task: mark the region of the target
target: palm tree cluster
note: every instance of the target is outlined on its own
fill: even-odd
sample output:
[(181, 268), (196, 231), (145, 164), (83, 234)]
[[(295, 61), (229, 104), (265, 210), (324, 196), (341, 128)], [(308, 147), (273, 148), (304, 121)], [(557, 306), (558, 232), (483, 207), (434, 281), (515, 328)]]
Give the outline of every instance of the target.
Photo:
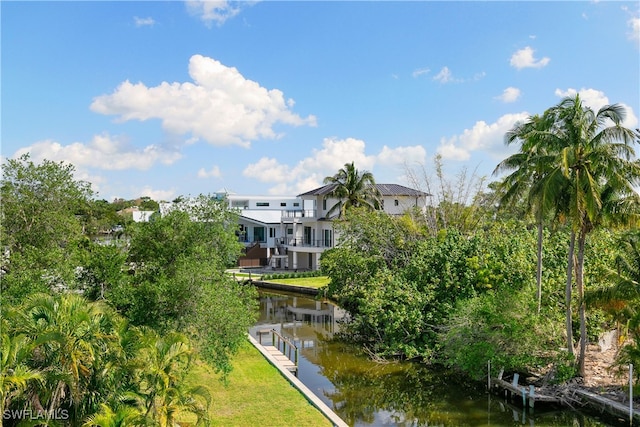
[(96, 426), (173, 426), (179, 411), (194, 414), (200, 424), (206, 423), (210, 397), (208, 390), (202, 387), (189, 387), (185, 381), (195, 353), (185, 335), (172, 332), (161, 337), (151, 329), (133, 327), (106, 305), (99, 302), (87, 302), (83, 297), (73, 294), (48, 295), (35, 294), (28, 297), (20, 307), (3, 311), (0, 377), (0, 412), (3, 416), (3, 425), (73, 425)]
[(540, 115), (531, 116), (526, 122), (516, 124), (505, 136), (505, 144), (520, 143), (519, 151), (499, 164), (493, 173), (509, 172), (500, 184), (502, 205), (524, 201), (528, 211), (534, 215), (538, 228), (538, 244), (537, 295), (540, 308), (542, 271), (542, 230), (546, 220), (564, 224), (571, 230), (567, 261), (566, 312), (567, 344), (570, 354), (573, 354), (572, 320), (572, 289), (575, 280), (580, 322), (580, 351), (578, 359), (578, 373), (584, 377), (584, 363), (587, 340), (584, 289), (584, 256), (587, 237), (597, 227), (632, 223), (640, 218), (640, 196), (636, 189), (640, 181), (640, 161), (635, 158), (634, 146), (640, 139), (640, 132), (622, 126), (626, 113), (624, 107), (618, 104), (604, 106), (596, 112), (584, 105), (579, 95), (566, 98)]

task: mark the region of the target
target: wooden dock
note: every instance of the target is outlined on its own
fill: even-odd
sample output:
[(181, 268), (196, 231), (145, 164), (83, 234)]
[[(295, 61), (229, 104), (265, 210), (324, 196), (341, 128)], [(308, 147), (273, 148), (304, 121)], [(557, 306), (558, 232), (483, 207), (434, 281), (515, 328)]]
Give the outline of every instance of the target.
[[(251, 343), (271, 364), (275, 366), (288, 381), (305, 396), (310, 403), (323, 413), (332, 424), (337, 427), (349, 427), (349, 425), (345, 422), (326, 404), (319, 398), (293, 374), (288, 369), (284, 369), (274, 358), (270, 353), (265, 350), (265, 346), (261, 344), (248, 333), (248, 338)], [(264, 334), (272, 332), (269, 329)], [(261, 333), (257, 333), (258, 337), (260, 337)]]
[(523, 407), (528, 407), (533, 409), (536, 403), (543, 404), (553, 404), (561, 406), (562, 402), (558, 396), (544, 395), (532, 385), (526, 386), (518, 384), (519, 378), (519, 374), (515, 373), (511, 382), (506, 381), (502, 379), (503, 372), (501, 371), (498, 377), (490, 379), (490, 386), (494, 389), (504, 392), (505, 396), (511, 399), (516, 399), (521, 400)]
[[(297, 376), (298, 368), (298, 349), (296, 345), (273, 329), (264, 329), (257, 331), (258, 341), (267, 353), (271, 355), (276, 362), (282, 367)], [(263, 335), (271, 334), (271, 345), (262, 345)]]

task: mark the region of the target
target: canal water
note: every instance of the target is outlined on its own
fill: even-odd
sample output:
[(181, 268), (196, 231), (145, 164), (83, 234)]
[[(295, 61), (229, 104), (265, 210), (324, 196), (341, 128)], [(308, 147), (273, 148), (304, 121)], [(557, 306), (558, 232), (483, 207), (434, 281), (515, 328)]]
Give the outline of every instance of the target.
[[(344, 310), (326, 301), (320, 301), (300, 295), (260, 290), (260, 315), (257, 323), (249, 332), (255, 337), (258, 330), (272, 328), (294, 342), (299, 349), (299, 379), (351, 426), (471, 426), (475, 427), (486, 426), (610, 426), (623, 425), (617, 420), (608, 419), (606, 414), (599, 418), (568, 410), (536, 410), (531, 413), (504, 399), (487, 393), (484, 384), (463, 383), (442, 372), (417, 363), (376, 363), (356, 348), (331, 340), (340, 327), (339, 321), (345, 314)], [(263, 343), (271, 338), (268, 334), (263, 337)]]

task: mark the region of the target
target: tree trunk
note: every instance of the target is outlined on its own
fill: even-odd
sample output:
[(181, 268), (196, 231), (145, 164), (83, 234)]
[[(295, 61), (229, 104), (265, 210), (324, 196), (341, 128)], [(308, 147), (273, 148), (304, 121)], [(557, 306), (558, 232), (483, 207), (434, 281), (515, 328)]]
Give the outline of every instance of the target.
[(575, 240), (575, 232), (572, 231), (569, 244), (567, 268), (567, 278), (565, 294), (566, 310), (566, 324), (567, 344), (568, 352), (572, 357), (574, 354), (572, 326), (572, 310), (571, 306), (572, 292), (572, 280), (573, 264)]
[(583, 268), (584, 264), (584, 251), (586, 236), (586, 232), (582, 229), (578, 237), (578, 249), (576, 269), (576, 285), (578, 294), (579, 306), (580, 328), (580, 347), (578, 363), (579, 376), (584, 377), (585, 375), (585, 360), (587, 340), (586, 327), (586, 308), (584, 298)]
[(538, 225), (537, 257), (537, 270), (536, 274), (537, 286), (537, 311), (539, 315), (541, 308), (541, 295), (542, 291), (541, 287), (542, 275), (542, 260), (543, 238), (543, 226), (542, 221), (539, 221), (537, 227)]

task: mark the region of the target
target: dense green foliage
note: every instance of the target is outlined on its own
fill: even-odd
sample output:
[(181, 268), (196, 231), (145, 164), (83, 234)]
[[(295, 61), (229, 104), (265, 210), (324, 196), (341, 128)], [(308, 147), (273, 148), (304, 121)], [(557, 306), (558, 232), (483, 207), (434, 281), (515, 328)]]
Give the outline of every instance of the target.
[(503, 192), (502, 202), (523, 199), (529, 211), (534, 213), (538, 228), (538, 308), (541, 300), (542, 238), (543, 223), (547, 217), (567, 223), (571, 231), (568, 249), (565, 300), (567, 345), (569, 353), (573, 355), (572, 306), (573, 279), (578, 296), (578, 310), (580, 325), (580, 348), (578, 360), (579, 374), (584, 376), (587, 339), (587, 317), (584, 297), (585, 253), (588, 237), (595, 230), (603, 226), (637, 223), (640, 213), (640, 196), (635, 189), (640, 182), (640, 160), (636, 159), (633, 145), (640, 141), (640, 131), (622, 127), (626, 112), (620, 104), (606, 105), (596, 112), (584, 105), (579, 95), (563, 99), (559, 104), (546, 110), (542, 116), (532, 116), (526, 122), (517, 124), (505, 136), (505, 143), (520, 142), (520, 151), (499, 164), (495, 171), (510, 171), (498, 188)]
[[(247, 328), (255, 321), (255, 289), (243, 287), (224, 274), (225, 269), (236, 262), (241, 249), (235, 235), (237, 215), (223, 204), (205, 196), (184, 200), (166, 216), (155, 215), (149, 223), (136, 223), (114, 214), (123, 202), (110, 206), (104, 201), (94, 201), (89, 184), (75, 180), (73, 166), (47, 161), (37, 165), (24, 156), (7, 162), (3, 170), (2, 186), (2, 266), (1, 274), (2, 329), (2, 368), (0, 401), (4, 410), (17, 411), (6, 426), (28, 415), (58, 418), (62, 425), (173, 425), (177, 411), (191, 412), (204, 421), (208, 404), (207, 389), (187, 387), (184, 379), (193, 357), (204, 358), (224, 378), (231, 370), (231, 358), (245, 338)], [(146, 209), (157, 207), (157, 203), (146, 197), (136, 202)]]
[[(495, 366), (532, 375), (546, 375), (549, 381), (564, 381), (575, 374), (574, 364), (564, 347), (563, 319), (566, 264), (566, 244), (570, 231), (565, 228), (545, 231), (543, 289), (542, 307), (538, 314), (535, 281), (537, 229), (523, 221), (513, 220), (486, 224), (467, 236), (455, 230), (441, 230), (438, 236), (432, 237), (424, 224), (411, 223), (410, 216), (396, 218), (377, 212), (352, 209), (335, 228), (341, 237), (341, 246), (324, 253), (321, 260), (323, 270), (331, 279), (326, 292), (351, 314), (350, 321), (343, 326), (342, 337), (360, 344), (377, 357), (420, 358), (461, 370), (475, 378), (485, 376), (487, 360), (492, 360)], [(586, 248), (586, 256), (591, 260), (585, 272), (585, 280), (595, 289), (607, 284), (604, 273), (614, 262), (616, 255), (615, 233), (604, 230), (594, 232)], [(606, 329), (615, 328), (615, 320), (593, 307), (590, 311), (589, 337), (594, 340)], [(579, 326), (577, 322), (573, 327), (577, 332)]]
[(114, 425), (115, 420), (120, 419), (121, 425), (147, 425), (172, 426), (178, 410), (192, 413), (205, 423), (210, 400), (206, 389), (187, 386), (185, 379), (195, 354), (186, 336), (176, 333), (170, 333), (160, 336), (151, 329), (133, 327), (104, 302), (90, 302), (75, 294), (31, 294), (19, 306), (3, 311), (2, 328), (2, 367), (1, 378), (2, 392), (0, 406), (3, 411), (4, 425), (16, 425), (20, 421), (72, 425)]

